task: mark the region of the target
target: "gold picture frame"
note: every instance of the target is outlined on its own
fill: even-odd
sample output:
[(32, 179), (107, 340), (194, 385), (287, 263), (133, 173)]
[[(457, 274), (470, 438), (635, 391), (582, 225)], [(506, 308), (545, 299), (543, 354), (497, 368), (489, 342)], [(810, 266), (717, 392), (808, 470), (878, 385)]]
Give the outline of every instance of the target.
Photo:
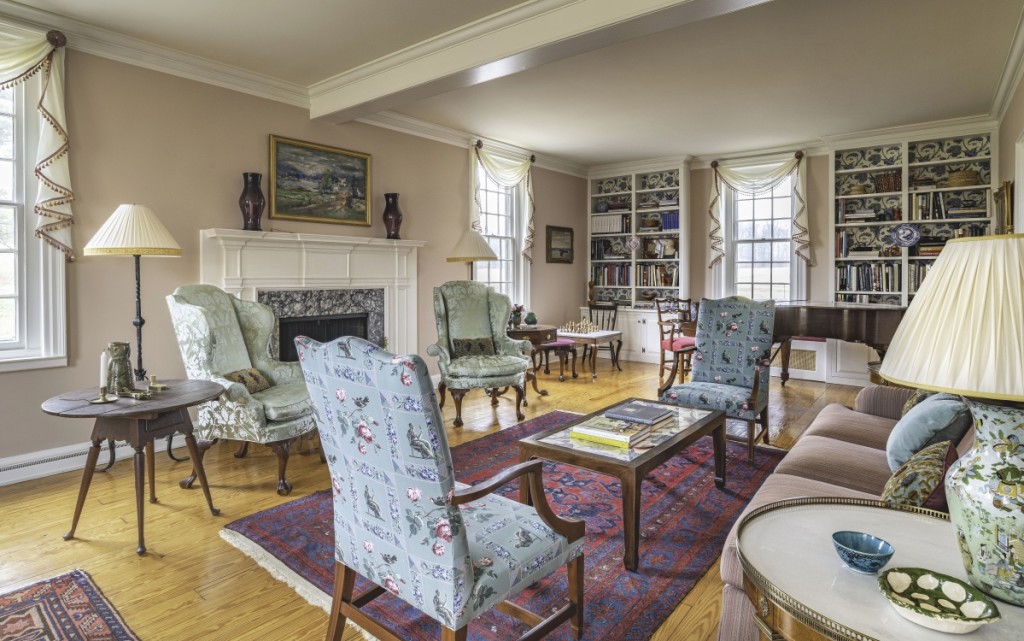
[(371, 155), (363, 153), (274, 135), (270, 135), (270, 157), (269, 218), (340, 224), (370, 226), (372, 221), (371, 202)]
[(1014, 229), (1013, 211), (1014, 189), (1013, 181), (1004, 181), (1000, 187), (993, 194), (993, 201), (994, 207), (993, 218), (996, 225), (1000, 227), (1001, 233), (1009, 234), (1013, 233)]
[(573, 244), (574, 230), (570, 227), (563, 227), (546, 225), (546, 262), (551, 263), (566, 263), (571, 264), (574, 260), (574, 249)]

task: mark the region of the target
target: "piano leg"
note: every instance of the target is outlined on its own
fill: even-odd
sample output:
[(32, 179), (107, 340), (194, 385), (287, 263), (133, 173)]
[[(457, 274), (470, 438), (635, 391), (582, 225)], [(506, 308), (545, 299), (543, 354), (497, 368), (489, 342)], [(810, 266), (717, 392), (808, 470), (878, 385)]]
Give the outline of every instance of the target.
[(781, 370), (780, 375), (781, 385), (784, 386), (789, 378), (789, 369), (791, 350), (791, 338), (784, 338), (780, 344), (780, 364)]

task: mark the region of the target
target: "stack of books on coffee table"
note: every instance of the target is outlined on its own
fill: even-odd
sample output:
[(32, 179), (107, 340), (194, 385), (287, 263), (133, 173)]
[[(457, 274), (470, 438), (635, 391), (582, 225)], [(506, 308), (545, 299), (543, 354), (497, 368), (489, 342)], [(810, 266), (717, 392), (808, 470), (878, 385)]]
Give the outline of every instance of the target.
[(675, 412), (670, 408), (632, 402), (606, 410), (604, 416), (594, 416), (570, 428), (570, 436), (576, 439), (599, 443), (628, 449), (647, 437), (652, 430), (671, 420)]

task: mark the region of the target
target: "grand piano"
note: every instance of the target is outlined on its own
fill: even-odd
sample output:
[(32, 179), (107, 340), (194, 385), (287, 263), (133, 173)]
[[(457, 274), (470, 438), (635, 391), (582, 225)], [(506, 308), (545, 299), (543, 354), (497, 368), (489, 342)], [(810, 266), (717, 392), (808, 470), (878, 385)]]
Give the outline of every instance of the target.
[(789, 378), (789, 364), (791, 341), (794, 337), (831, 338), (867, 344), (883, 356), (906, 310), (902, 306), (848, 303), (795, 301), (797, 302), (777, 302), (774, 329), (774, 341), (779, 343), (781, 373), (780, 377), (783, 385)]

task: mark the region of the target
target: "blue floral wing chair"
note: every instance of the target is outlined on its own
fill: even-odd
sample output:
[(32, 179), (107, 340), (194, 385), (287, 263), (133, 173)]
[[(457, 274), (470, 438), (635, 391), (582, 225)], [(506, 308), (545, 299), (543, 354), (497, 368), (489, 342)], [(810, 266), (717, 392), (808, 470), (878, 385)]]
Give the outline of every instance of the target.
[[(285, 474), (291, 445), (296, 438), (316, 429), (312, 408), (299, 364), (271, 360), (268, 347), (275, 323), (274, 313), (266, 306), (258, 303), (243, 301), (211, 285), (188, 285), (177, 289), (166, 298), (188, 378), (217, 382), (226, 389), (217, 400), (199, 405), (197, 410), (196, 433), (200, 440), (200, 454), (204, 453), (217, 438), (243, 441), (243, 447), (236, 456), (243, 457), (248, 443), (252, 442), (268, 445), (278, 457), (278, 494), (285, 495), (292, 491)], [(194, 473), (180, 484), (189, 488), (196, 478)]]
[[(358, 337), (343, 337), (325, 344), (300, 336), (295, 342), (315, 410), (321, 443), (327, 455), (333, 491), (335, 548), (335, 589), (327, 640), (341, 640), (347, 617), (380, 639), (401, 640), (385, 623), (371, 619), (360, 607), (386, 592), (407, 602), (427, 616), (415, 624), (424, 625), (428, 617), (440, 624), (442, 640), (465, 640), (468, 622), (564, 565), (568, 566), (569, 602), (554, 613), (525, 618), (532, 624), (531, 639), (569, 619), (578, 639), (583, 620), (583, 521), (562, 519), (553, 513), (544, 496), (539, 459), (517, 465), (472, 488), (456, 482), (443, 421), (424, 361), (417, 355), (395, 356)], [(527, 483), (535, 505), (524, 505), (493, 492), (514, 479)], [(356, 572), (379, 586), (361, 595), (353, 595)]]
[(775, 301), (755, 301), (741, 296), (713, 300), (702, 298), (697, 318), (695, 351), (692, 356), (691, 382), (669, 387), (661, 392), (661, 400), (675, 404), (724, 411), (728, 418), (747, 422), (746, 439), (730, 438), (748, 444), (748, 460), (753, 460), (755, 445), (760, 437), (768, 444), (768, 405), (770, 374), (770, 359), (775, 313)]
[(516, 392), (516, 416), (521, 422), (525, 417), (521, 410), (526, 373), (531, 363), (526, 354), (532, 354), (532, 344), (527, 340), (515, 340), (508, 337), (506, 331), (512, 308), (510, 299), (484, 284), (473, 281), (451, 281), (433, 289), (434, 310), (438, 335), (438, 341), (427, 348), (427, 354), (437, 357), (441, 378), (438, 390), (441, 408), (444, 404), (446, 390), (450, 391), (455, 403), (456, 414), (454, 427), (462, 427), (461, 411), (462, 399), (469, 389), (482, 388), (491, 390), (491, 405), (498, 405), (497, 388), (512, 387)]

